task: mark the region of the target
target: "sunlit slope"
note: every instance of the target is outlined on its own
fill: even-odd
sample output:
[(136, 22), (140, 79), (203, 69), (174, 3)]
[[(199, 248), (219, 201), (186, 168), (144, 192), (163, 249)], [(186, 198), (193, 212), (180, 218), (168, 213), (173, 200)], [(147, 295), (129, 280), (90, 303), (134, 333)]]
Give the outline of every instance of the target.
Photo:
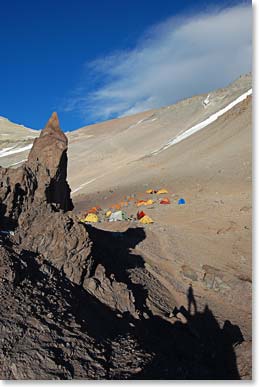
[[(198, 173), (205, 177), (209, 169), (208, 164), (211, 157), (220, 164), (225, 171), (233, 168), (249, 155), (251, 144), (251, 98), (252, 78), (250, 74), (243, 76), (227, 87), (203, 95), (193, 96), (176, 104), (126, 117), (84, 127), (67, 134), (69, 140), (68, 165), (68, 178), (74, 197), (80, 194), (87, 194), (117, 186), (121, 186), (140, 181), (163, 180), (167, 177), (173, 179), (187, 175), (192, 179)], [(4, 118), (0, 118), (0, 166), (17, 166), (26, 159), (34, 138), (38, 136), (39, 132), (14, 124)], [(224, 114), (210, 121), (211, 117), (216, 116), (222, 110)], [(229, 158), (233, 152), (234, 164)], [(230, 105), (237, 100), (236, 106)], [(201, 128), (197, 132), (193, 128)], [(243, 96), (243, 100), (238, 100)], [(229, 110), (225, 111), (229, 105)]]
[[(238, 114), (240, 104), (245, 107), (252, 96), (245, 97), (251, 92), (251, 75), (242, 77), (225, 89), (220, 89), (207, 95), (199, 95), (182, 101), (174, 105), (128, 117), (110, 121), (97, 125), (89, 126), (68, 134), (70, 143), (69, 152), (69, 181), (74, 195), (94, 192), (99, 189), (128, 184), (130, 182), (141, 180), (149, 181), (151, 177), (158, 179), (157, 175), (161, 169), (161, 163), (166, 164), (166, 170), (162, 171), (164, 175), (170, 171), (169, 175), (175, 174), (176, 164), (179, 171), (180, 164), (187, 171), (196, 166), (188, 155), (185, 156), (191, 165), (184, 164), (180, 150), (186, 147), (185, 143), (190, 144), (188, 152), (195, 151), (191, 147), (197, 146), (196, 139), (206, 140), (206, 147), (214, 139), (211, 130), (217, 130), (216, 136), (218, 143), (224, 142), (224, 138), (229, 136), (233, 129), (234, 121), (236, 129), (241, 126), (244, 130), (251, 130), (251, 111), (248, 109), (245, 117)], [(244, 100), (238, 103), (227, 112), (213, 122), (204, 127), (201, 131), (167, 149), (167, 145), (175, 138), (180, 136), (191, 128), (207, 119), (235, 101), (244, 94)], [(245, 142), (249, 142), (249, 133), (243, 137)], [(201, 149), (200, 159), (203, 164), (202, 154), (206, 151)], [(214, 147), (214, 153), (218, 150)], [(199, 153), (196, 157), (198, 162)], [(215, 156), (221, 158), (220, 154)], [(225, 121), (225, 116), (229, 117)], [(232, 138), (234, 151), (234, 142)], [(158, 149), (160, 153), (156, 154)]]
[(0, 166), (8, 166), (13, 164), (17, 165), (21, 162), (26, 158), (31, 147), (33, 142), (34, 138), (38, 136), (39, 132), (14, 123), (3, 117), (0, 117)]

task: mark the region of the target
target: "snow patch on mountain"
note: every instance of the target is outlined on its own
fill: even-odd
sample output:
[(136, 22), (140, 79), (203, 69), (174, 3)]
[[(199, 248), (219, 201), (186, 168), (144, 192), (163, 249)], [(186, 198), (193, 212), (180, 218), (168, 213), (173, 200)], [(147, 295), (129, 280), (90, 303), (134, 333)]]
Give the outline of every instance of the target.
[(213, 114), (205, 120), (197, 124), (170, 140), (162, 147), (157, 150), (156, 150), (151, 153), (152, 155), (156, 155), (174, 145), (189, 137), (190, 136), (204, 128), (215, 121), (221, 116), (238, 104), (244, 100), (250, 95), (252, 94), (252, 88), (246, 92), (233, 101), (224, 108)]
[(10, 147), (9, 148), (5, 148), (1, 151), (0, 152), (0, 156), (1, 158), (4, 157), (15, 154), (23, 152), (31, 149), (33, 145), (32, 143), (21, 148), (16, 148), (16, 146)]

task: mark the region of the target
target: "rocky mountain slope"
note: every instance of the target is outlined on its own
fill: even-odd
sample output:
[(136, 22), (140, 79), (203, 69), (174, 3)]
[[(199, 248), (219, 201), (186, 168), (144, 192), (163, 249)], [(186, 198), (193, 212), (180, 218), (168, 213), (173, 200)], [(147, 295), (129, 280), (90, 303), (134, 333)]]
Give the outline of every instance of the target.
[[(115, 187), (120, 175), (124, 177), (123, 182), (127, 182), (135, 168), (139, 169), (138, 177), (145, 173), (145, 180), (150, 180), (149, 173), (153, 174), (151, 167), (147, 174), (147, 165), (142, 162), (151, 157), (150, 164), (157, 164), (164, 155), (156, 155), (157, 151), (166, 147), (175, 137), (207, 119), (227, 106), (252, 88), (252, 78), (250, 74), (241, 77), (226, 88), (216, 90), (206, 95), (195, 96), (171, 106), (97, 124), (88, 126), (67, 134), (69, 142), (69, 151), (68, 178), (72, 191), (72, 196), (99, 191), (108, 187)], [(0, 125), (0, 144), (2, 149), (0, 153), (0, 165), (5, 167), (18, 165), (26, 159), (33, 142), (33, 137), (37, 136), (37, 131), (32, 131), (13, 124), (7, 124), (8, 120), (1, 120)], [(170, 168), (174, 165), (170, 160), (174, 153), (175, 149), (167, 152)], [(87, 159), (88, 168), (84, 168)], [(78, 168), (79, 164), (83, 168)]]
[[(15, 168), (0, 168), (0, 299), (0, 358), (0, 375), (4, 379), (249, 379), (252, 374), (251, 364), (252, 322), (251, 199), (251, 78), (248, 74), (227, 88), (218, 90), (207, 96), (196, 96), (169, 107), (84, 128), (68, 134), (69, 142), (60, 129), (57, 115), (53, 115), (29, 152), (0, 155), (0, 164), (6, 167), (26, 157), (27, 161)], [(136, 199), (151, 197), (144, 193), (149, 188), (167, 187), (171, 204), (163, 207), (157, 203), (144, 209), (155, 220), (153, 225), (140, 225), (136, 220), (111, 223), (82, 224), (76, 215), (97, 204), (106, 209), (134, 192)], [(138, 211), (133, 201), (125, 210), (130, 214)], [(178, 197), (185, 197), (186, 205), (177, 206)], [(67, 181), (67, 165), (73, 200)], [(22, 147), (18, 140), (16, 147)]]
[[(11, 164), (18, 165), (24, 161), (27, 157), (29, 150), (31, 149), (33, 140), (38, 136), (38, 131), (24, 127), (23, 125), (19, 125), (14, 123), (3, 117), (0, 117), (0, 161), (3, 157), (3, 165), (9, 165)], [(11, 158), (9, 163), (9, 157)], [(4, 161), (7, 160), (7, 163)], [(0, 165), (2, 165), (1, 161)]]
[[(224, 108), (251, 89), (251, 75), (242, 77), (226, 88), (217, 90), (208, 95), (200, 95), (181, 101), (177, 104), (160, 109), (95, 125), (89, 126), (68, 134), (70, 144), (68, 174), (73, 196), (93, 193), (99, 190), (127, 185), (129, 181), (133, 183), (145, 181), (148, 185), (159, 172), (158, 168), (162, 169), (161, 162), (167, 164), (162, 167), (176, 170), (179, 164), (178, 159), (174, 155), (184, 142), (180, 142), (174, 146), (166, 148), (170, 141), (186, 131), (210, 117)], [(220, 121), (216, 120), (204, 128), (200, 136), (209, 136), (211, 125), (217, 126)], [(193, 134), (190, 138), (185, 138), (184, 143), (192, 144), (197, 135)], [(223, 131), (219, 136), (219, 140), (224, 141), (224, 137), (229, 135)], [(78, 165), (85, 166), (87, 157), (88, 168), (77, 169)], [(205, 145), (203, 153), (207, 152)]]

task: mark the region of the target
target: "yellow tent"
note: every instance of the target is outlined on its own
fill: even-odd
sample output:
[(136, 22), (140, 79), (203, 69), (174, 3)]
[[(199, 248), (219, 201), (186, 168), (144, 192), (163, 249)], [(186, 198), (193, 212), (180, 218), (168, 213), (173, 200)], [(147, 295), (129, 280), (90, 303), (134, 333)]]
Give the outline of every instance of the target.
[(106, 217), (108, 217), (109, 218), (112, 213), (109, 209), (106, 213)]
[(157, 194), (166, 194), (169, 192), (165, 189), (162, 189), (158, 190)]
[(149, 189), (145, 192), (148, 194), (150, 194), (154, 193), (154, 190), (153, 189)]
[(146, 215), (140, 219), (140, 223), (145, 224), (150, 224), (155, 222), (148, 216)]
[(137, 202), (137, 207), (144, 205), (145, 206), (151, 205), (155, 202), (151, 199), (147, 200), (148, 201), (141, 200)]
[(90, 215), (89, 213), (83, 221), (85, 222), (94, 223), (98, 222), (98, 216), (95, 214), (90, 213)]

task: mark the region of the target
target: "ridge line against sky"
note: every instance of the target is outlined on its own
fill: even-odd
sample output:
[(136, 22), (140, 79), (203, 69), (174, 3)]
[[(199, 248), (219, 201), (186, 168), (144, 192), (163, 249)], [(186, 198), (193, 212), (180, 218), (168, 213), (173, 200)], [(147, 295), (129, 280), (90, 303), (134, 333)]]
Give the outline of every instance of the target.
[(64, 103), (63, 108), (65, 112), (77, 112), (87, 124), (124, 116), (171, 104), (193, 95), (207, 92), (226, 85), (233, 81), (241, 75), (251, 71), (252, 63), (252, 8), (251, 3), (244, 2), (238, 5), (221, 9), (214, 7), (209, 10), (193, 15), (172, 17), (148, 29), (133, 49), (116, 51), (85, 64), (84, 77), (79, 86)]
[(42, 2), (14, 0), (1, 3), (0, 48), (0, 116), (5, 117), (11, 121), (35, 129), (43, 128), (52, 112), (57, 110), (63, 131), (70, 131), (94, 123), (172, 104), (185, 98), (226, 86), (242, 74), (250, 72), (252, 64), (252, 2), (248, 0), (133, 0), (129, 1), (113, 0), (72, 0), (46, 0)]

